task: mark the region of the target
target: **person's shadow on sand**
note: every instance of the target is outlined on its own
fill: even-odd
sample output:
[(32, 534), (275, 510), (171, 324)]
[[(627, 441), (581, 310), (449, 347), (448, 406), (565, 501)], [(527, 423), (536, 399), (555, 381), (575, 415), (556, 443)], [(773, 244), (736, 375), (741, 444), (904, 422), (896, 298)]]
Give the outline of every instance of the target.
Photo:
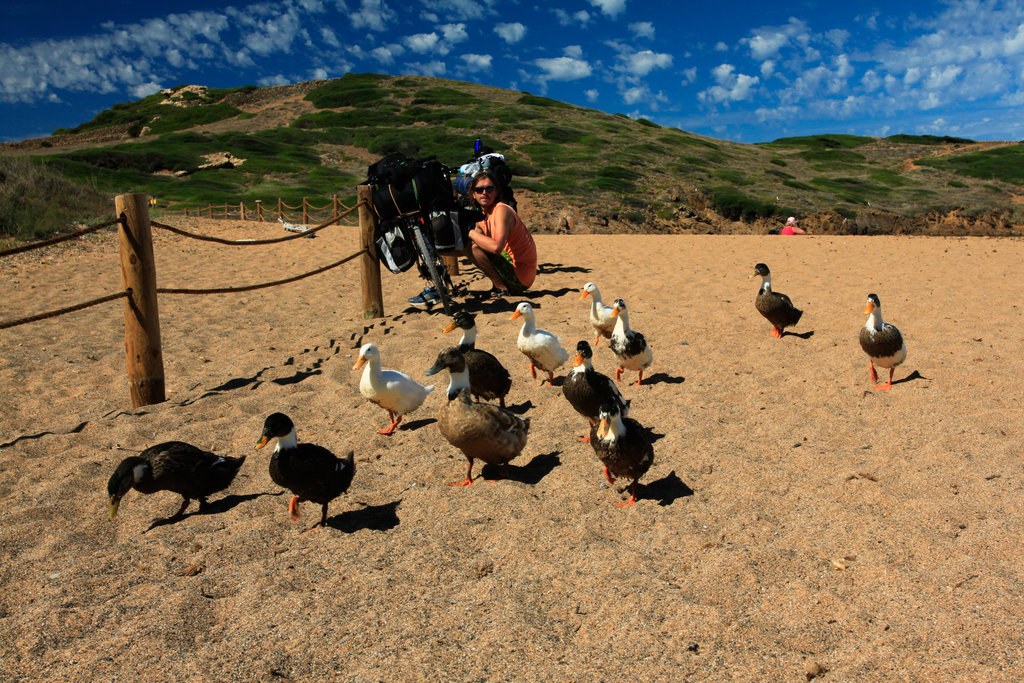
[(345, 533), (354, 533), (361, 530), (387, 531), (396, 527), (400, 522), (396, 510), (403, 500), (401, 499), (381, 505), (366, 505), (361, 509), (346, 510), (327, 519), (326, 526), (336, 529)]

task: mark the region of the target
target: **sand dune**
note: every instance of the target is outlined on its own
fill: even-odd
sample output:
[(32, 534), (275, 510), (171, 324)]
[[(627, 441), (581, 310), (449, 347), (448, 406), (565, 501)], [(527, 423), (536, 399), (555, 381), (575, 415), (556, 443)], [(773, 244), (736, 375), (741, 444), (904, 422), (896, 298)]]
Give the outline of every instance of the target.
[[(509, 317), (516, 301), (467, 304), (478, 313), (479, 345), (495, 354), (514, 376), (509, 405), (533, 419), (529, 441), (509, 480), (454, 489), (466, 462), (438, 433), (433, 417), (445, 393), (439, 390), (390, 437), (376, 435), (387, 414), (361, 398), (352, 366), (360, 343), (377, 343), (385, 364), (423, 380), (438, 351), (459, 337), (441, 334), (446, 316), (407, 309), (405, 299), (421, 289), (415, 274), (383, 275), (386, 319), (360, 319), (358, 269), (350, 265), (291, 285), (237, 295), (163, 296), (160, 302), (168, 401), (129, 410), (120, 301), (0, 333), (0, 558), (0, 672), (5, 680), (311, 680), (806, 680), (807, 671), (827, 670), (826, 680), (1018, 680), (1024, 675), (1021, 434), (1024, 322), (1014, 285), (1024, 257), (1024, 242), (983, 238), (538, 235), (542, 273), (530, 297), (540, 325), (573, 344), (592, 337), (579, 288), (592, 279), (607, 299), (626, 298), (633, 327), (646, 335), (656, 355), (645, 386), (623, 386), (634, 416), (655, 434), (655, 461), (632, 508), (613, 506), (628, 495), (606, 485), (590, 447), (576, 440), (586, 428), (556, 388), (531, 379)], [(177, 509), (177, 495), (128, 493), (114, 522), (107, 520), (106, 482), (120, 458), (170, 438), (249, 460), (213, 510), (147, 531), (150, 521)], [(156, 233), (159, 285), (198, 288), (261, 282), (301, 272), (356, 251), (353, 228), (277, 245), (234, 249)], [(108, 233), (72, 245), (0, 260), (0, 320), (28, 315), (120, 289), (116, 240)], [(328, 529), (302, 532), (320, 513), (307, 503), (301, 524), (288, 521), (285, 495), (267, 475), (268, 452), (253, 450), (266, 414), (289, 413), (302, 440), (357, 453), (357, 473), (349, 493), (332, 503)], [(869, 292), (879, 294), (885, 319), (902, 328), (910, 353), (890, 393), (875, 392), (857, 338)], [(747, 278), (759, 260), (770, 265), (775, 286), (806, 312), (793, 333), (774, 340), (753, 305), (758, 283)], [(280, 226), (189, 220), (186, 224), (211, 235), (252, 238), (281, 235)], [(604, 345), (595, 351), (595, 368), (612, 374), (613, 356)], [(473, 291), (487, 288), (475, 272), (462, 277)]]

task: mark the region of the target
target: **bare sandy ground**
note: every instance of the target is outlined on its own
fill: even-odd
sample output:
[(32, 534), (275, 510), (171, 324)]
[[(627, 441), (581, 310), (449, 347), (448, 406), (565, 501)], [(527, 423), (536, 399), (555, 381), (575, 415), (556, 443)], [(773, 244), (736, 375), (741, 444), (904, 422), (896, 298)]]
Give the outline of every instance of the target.
[[(415, 274), (383, 275), (387, 318), (360, 319), (358, 268), (348, 265), (298, 283), (244, 294), (160, 297), (168, 401), (133, 411), (128, 408), (121, 301), (0, 333), (0, 677), (4, 680), (808, 680), (1019, 680), (1024, 679), (1021, 434), (1024, 324), (1018, 288), (1024, 241), (985, 238), (539, 235), (541, 274), (530, 296), (540, 326), (562, 336), (567, 347), (591, 336), (580, 286), (594, 280), (607, 300), (622, 297), (655, 351), (649, 386), (623, 386), (635, 417), (655, 435), (656, 460), (631, 508), (613, 506), (628, 495), (606, 484), (590, 447), (576, 440), (586, 427), (555, 388), (530, 379), (509, 315), (516, 301), (467, 305), (478, 314), (479, 346), (493, 352), (513, 373), (510, 405), (533, 421), (528, 443), (509, 480), (452, 489), (466, 462), (438, 433), (434, 418), (448, 378), (391, 438), (375, 434), (387, 415), (361, 398), (352, 365), (360, 343), (376, 342), (386, 365), (423, 380), (438, 351), (459, 339), (442, 333), (447, 317), (406, 308), (405, 299), (421, 289)], [(128, 493), (114, 522), (107, 520), (106, 480), (123, 456), (171, 438), (249, 459), (213, 511), (146, 531), (152, 519), (175, 511), (180, 497)], [(349, 227), (271, 247), (224, 247), (157, 232), (158, 282), (165, 287), (212, 287), (254, 283), (302, 272), (355, 251), (355, 230)], [(0, 261), (0, 320), (27, 315), (120, 290), (115, 236), (107, 232), (85, 242)], [(357, 472), (350, 492), (332, 504), (328, 528), (304, 532), (319, 512), (307, 503), (300, 524), (287, 519), (287, 496), (268, 478), (268, 451), (253, 451), (265, 416), (280, 409), (295, 419), (301, 440), (357, 453)], [(857, 337), (866, 295), (878, 293), (886, 320), (902, 328), (910, 351), (891, 393), (874, 391)], [(753, 305), (758, 282), (747, 278), (759, 260), (771, 266), (775, 286), (806, 311), (795, 333), (776, 341)], [(279, 225), (188, 221), (205, 233), (244, 238), (279, 236)], [(610, 349), (595, 351), (596, 369), (614, 372)], [(473, 291), (486, 289), (476, 272), (462, 275)]]

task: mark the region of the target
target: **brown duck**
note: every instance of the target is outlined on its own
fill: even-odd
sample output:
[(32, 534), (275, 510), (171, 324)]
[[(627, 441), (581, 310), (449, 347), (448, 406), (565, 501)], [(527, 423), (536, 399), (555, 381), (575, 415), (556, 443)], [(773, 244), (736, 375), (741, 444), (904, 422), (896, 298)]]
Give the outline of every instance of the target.
[(491, 404), (472, 401), (470, 397), (470, 379), (464, 355), (458, 348), (450, 347), (440, 352), (434, 365), (426, 373), (430, 376), (447, 368), (451, 376), (446, 399), (439, 412), (437, 420), (439, 432), (454, 446), (462, 451), (468, 461), (466, 479), (449, 485), (466, 486), (473, 484), (472, 471), (474, 460), (478, 459), (488, 464), (499, 465), (507, 475), (507, 464), (519, 455), (525, 446), (530, 425), (530, 418), (521, 418), (508, 410)]

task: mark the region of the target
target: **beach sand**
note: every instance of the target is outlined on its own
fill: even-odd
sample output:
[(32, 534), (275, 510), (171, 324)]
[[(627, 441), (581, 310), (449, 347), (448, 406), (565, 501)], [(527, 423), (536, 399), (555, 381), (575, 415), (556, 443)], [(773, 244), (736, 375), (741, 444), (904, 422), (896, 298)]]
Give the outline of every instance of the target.
[[(435, 421), (448, 376), (425, 377), (440, 348), (459, 342), (444, 313), (413, 310), (405, 302), (423, 286), (415, 273), (382, 274), (386, 318), (361, 319), (359, 268), (352, 263), (297, 283), (240, 294), (159, 297), (167, 401), (131, 410), (125, 368), (122, 301), (0, 332), (0, 676), (5, 680), (810, 680), (1020, 680), (1024, 675), (1022, 407), (1024, 313), (1016, 287), (1024, 241), (985, 238), (705, 235), (631, 236), (537, 235), (541, 272), (530, 296), (539, 326), (561, 336), (567, 349), (592, 336), (580, 287), (597, 282), (606, 301), (626, 299), (633, 328), (646, 335), (656, 358), (642, 386), (622, 384), (632, 415), (654, 434), (655, 460), (632, 507), (616, 508), (629, 494), (606, 484), (590, 446), (577, 440), (587, 427), (555, 387), (531, 379), (510, 316), (517, 299), (488, 303), (467, 299), (479, 327), (478, 346), (498, 356), (514, 377), (508, 404), (533, 420), (528, 442), (507, 480), (449, 488), (465, 474), (465, 458), (439, 435)], [(222, 287), (279, 279), (324, 265), (357, 250), (351, 226), (273, 246), (227, 247), (155, 232), (158, 285), (164, 287)], [(70, 244), (0, 260), (0, 320), (22, 317), (121, 290), (116, 235), (108, 231)], [(229, 490), (211, 497), (212, 511), (148, 530), (151, 520), (177, 510), (179, 495), (128, 493), (115, 520), (107, 519), (106, 481), (121, 458), (166, 440), (183, 440), (224, 455), (249, 457)], [(265, 416), (279, 410), (293, 417), (301, 440), (356, 454), (356, 476), (348, 493), (331, 503), (328, 528), (303, 531), (319, 518), (319, 507), (306, 502), (300, 523), (288, 520), (286, 494), (268, 476), (269, 449), (254, 450)], [(367, 341), (379, 345), (385, 365), (438, 388), (391, 436), (377, 435), (388, 415), (359, 395), (355, 356)], [(867, 296), (878, 293), (885, 320), (901, 327), (910, 352), (890, 392), (875, 391), (857, 337)], [(754, 308), (754, 263), (768, 263), (775, 287), (805, 311), (801, 322), (779, 341)], [(182, 219), (174, 224), (229, 238), (281, 237), (280, 225)], [(612, 375), (615, 357), (604, 344), (595, 349), (594, 368)], [(488, 288), (477, 272), (464, 265), (460, 279), (476, 292)]]

